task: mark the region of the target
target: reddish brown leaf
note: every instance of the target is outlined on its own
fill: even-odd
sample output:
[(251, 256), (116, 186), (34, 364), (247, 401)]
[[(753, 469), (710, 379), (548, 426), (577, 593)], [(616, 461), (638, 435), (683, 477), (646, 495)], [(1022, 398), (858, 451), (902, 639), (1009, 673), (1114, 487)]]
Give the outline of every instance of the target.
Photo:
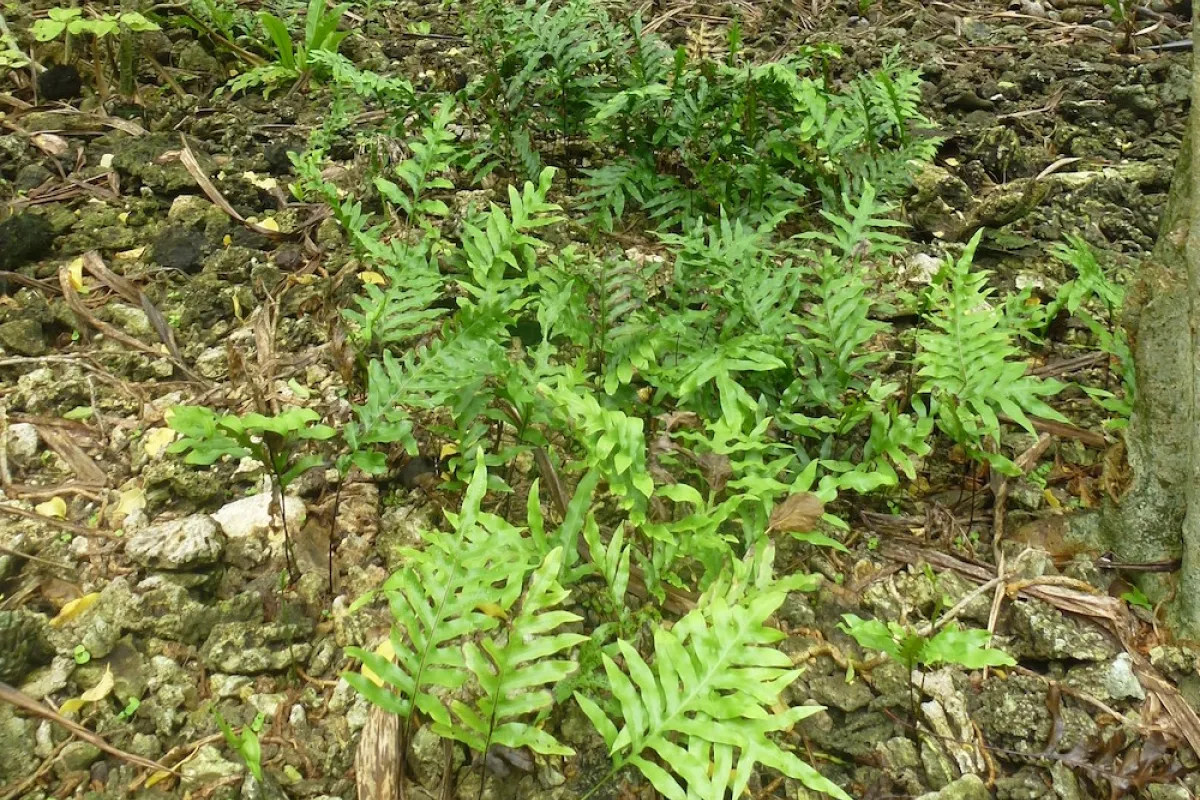
[(816, 527), (824, 512), (824, 503), (812, 492), (799, 492), (788, 497), (773, 510), (770, 518), (768, 530), (795, 533), (811, 532)]

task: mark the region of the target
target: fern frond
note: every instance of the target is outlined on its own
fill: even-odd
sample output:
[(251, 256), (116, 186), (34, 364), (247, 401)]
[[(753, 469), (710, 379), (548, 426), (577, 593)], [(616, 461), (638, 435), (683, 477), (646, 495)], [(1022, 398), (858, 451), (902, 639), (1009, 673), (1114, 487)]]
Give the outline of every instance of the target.
[(587, 640), (587, 636), (570, 633), (553, 633), (559, 627), (583, 619), (576, 614), (556, 609), (570, 594), (557, 581), (563, 560), (562, 548), (554, 548), (532, 574), (517, 614), (500, 640), (485, 635), (480, 644), (468, 640), (463, 646), (464, 663), (478, 685), (479, 697), (471, 704), (458, 700), (451, 701), (450, 708), (457, 722), (435, 722), (432, 729), (438, 735), (462, 742), (477, 752), (486, 753), (491, 745), (496, 744), (511, 748), (527, 747), (540, 754), (573, 755), (574, 751), (558, 742), (551, 734), (521, 719), (553, 705), (553, 696), (545, 687), (567, 678), (579, 667), (574, 661), (555, 657)]
[(454, 134), (448, 129), (455, 115), (455, 106), (447, 101), (437, 108), (429, 125), (422, 130), (422, 139), (410, 141), (408, 145), (414, 156), (401, 162), (394, 167), (394, 174), (407, 186), (407, 191), (389, 179), (377, 175), (374, 182), (381, 194), (392, 204), (402, 209), (411, 221), (423, 215), (446, 217), (450, 210), (443, 201), (426, 197), (428, 191), (454, 189), (454, 184), (443, 175), (450, 169), (456, 152)]
[(425, 550), (405, 549), (405, 567), (391, 576), (382, 587), (396, 621), (389, 641), (395, 660), (357, 648), (348, 648), (348, 654), (358, 659), (380, 680), (378, 684), (362, 673), (346, 673), (344, 679), (371, 701), (405, 720), (406, 729), (417, 709), (441, 725), (453, 724), (442, 697), (462, 688), (472, 675), (462, 647), (464, 640), (497, 627), (499, 620), (480, 609), (491, 608), (510, 609), (519, 597), (524, 579), (531, 565), (526, 540), (511, 526), (490, 530), (480, 524), (479, 505), (486, 490), (486, 468), (478, 464), (458, 514), (448, 514), (456, 535), (424, 531)]
[(618, 640), (625, 670), (605, 654), (604, 667), (622, 716), (620, 729), (590, 698), (576, 692), (576, 700), (605, 740), (617, 770), (628, 764), (636, 766), (663, 796), (672, 800), (741, 797), (759, 763), (802, 782), (806, 787), (845, 800), (851, 800), (847, 794), (791, 752), (779, 747), (768, 735), (785, 730), (822, 709), (818, 706), (796, 706), (779, 713), (776, 708), (783, 690), (799, 675), (790, 658), (774, 645), (785, 636), (765, 623), (786, 597), (788, 591), (772, 587), (732, 604), (719, 594), (680, 620), (672, 629), (655, 629), (653, 663), (649, 665), (629, 642)]
[[(1058, 393), (1063, 384), (1029, 377), (1001, 311), (990, 304), (991, 291), (987, 286), (987, 271), (972, 271), (971, 263), (982, 233), (976, 234), (958, 259), (949, 261), (930, 290), (930, 306), (936, 310), (928, 320), (933, 328), (918, 332), (917, 374), (923, 379), (918, 390), (931, 396), (939, 427), (956, 441), (971, 448), (982, 457), (981, 443), (984, 437), (999, 441), (1001, 427), (996, 413), (1004, 413), (1031, 433), (1035, 431), (1026, 414), (1034, 414), (1065, 422), (1065, 418), (1041, 398)], [(1012, 466), (1000, 458), (993, 462), (1006, 469)]]

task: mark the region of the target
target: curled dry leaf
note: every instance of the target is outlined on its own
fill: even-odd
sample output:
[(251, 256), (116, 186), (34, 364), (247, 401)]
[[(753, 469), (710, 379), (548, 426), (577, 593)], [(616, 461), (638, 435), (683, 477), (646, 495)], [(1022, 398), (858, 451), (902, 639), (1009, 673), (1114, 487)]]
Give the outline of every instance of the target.
[(49, 133), (35, 133), (30, 138), (31, 143), (45, 154), (54, 157), (59, 157), (67, 154), (70, 148), (68, 141), (64, 137)]
[(800, 533), (812, 531), (816, 527), (824, 512), (824, 503), (812, 492), (799, 492), (788, 497), (774, 509), (770, 518), (768, 532), (780, 531), (792, 533)]

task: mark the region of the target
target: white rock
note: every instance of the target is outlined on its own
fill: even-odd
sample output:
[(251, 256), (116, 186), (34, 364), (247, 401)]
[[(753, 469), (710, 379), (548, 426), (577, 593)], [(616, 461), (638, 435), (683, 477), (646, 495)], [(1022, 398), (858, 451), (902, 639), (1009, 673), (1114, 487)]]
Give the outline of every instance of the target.
[[(234, 539), (266, 534), (273, 548), (282, 548), (283, 538), (282, 525), (271, 515), (272, 492), (265, 492), (229, 503), (213, 514), (213, 518), (227, 537)], [(288, 495), (284, 500), (288, 529), (294, 531), (299, 530), (307, 516), (306, 506), (300, 498)]]
[(7, 443), (8, 457), (11, 463), (20, 467), (30, 466), (36, 460), (40, 445), (40, 438), (36, 426), (29, 423), (15, 423), (8, 426)]
[(216, 563), (224, 552), (225, 536), (213, 518), (205, 514), (195, 514), (188, 517), (150, 525), (130, 537), (126, 543), (126, 553), (135, 563), (154, 568), (181, 570), (209, 566)]

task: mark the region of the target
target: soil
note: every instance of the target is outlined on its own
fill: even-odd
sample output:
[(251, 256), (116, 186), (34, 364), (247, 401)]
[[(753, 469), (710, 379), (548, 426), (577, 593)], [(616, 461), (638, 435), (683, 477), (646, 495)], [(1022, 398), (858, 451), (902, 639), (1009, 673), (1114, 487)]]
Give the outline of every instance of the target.
[[(113, 681), (100, 700), (68, 714), (126, 756), (107, 753), (55, 723), (0, 702), (0, 798), (285, 796), (300, 798), (355, 798), (354, 753), (371, 708), (343, 679), (346, 645), (373, 647), (386, 631), (386, 613), (350, 614), (348, 605), (398, 567), (401, 550), (457, 500), (441, 496), (434, 453), (406, 463), (387, 482), (353, 481), (336, 498), (334, 577), (328, 575), (334, 476), (315, 469), (298, 482), (287, 509), (302, 576), (284, 588), (261, 472), (242, 462), (198, 470), (167, 453), (166, 409), (185, 401), (245, 411), (254, 384), (274, 402), (316, 396), (331, 420), (350, 415), (334, 319), (358, 286), (349, 247), (324, 210), (291, 198), (289, 156), (327, 115), (330, 96), (316, 84), (278, 93), (212, 96), (225, 79), (226, 54), (184, 27), (146, 43), (175, 86), (145, 67), (136, 103), (101, 102), (86, 74), (55, 66), (31, 86), (27, 73), (0, 74), (0, 470), (0, 588), (0, 679), (51, 708)], [(781, 608), (782, 647), (805, 669), (786, 699), (827, 706), (790, 733), (790, 745), (857, 798), (1188, 798), (1200, 792), (1197, 762), (1164, 696), (1200, 705), (1196, 654), (1171, 644), (1150, 611), (1134, 607), (1126, 634), (1044, 599), (1005, 603), (997, 630), (1022, 667), (1000, 674), (931, 667), (916, 705), (903, 666), (876, 662), (836, 626), (843, 613), (912, 619), (967, 601), (958, 619), (979, 628), (990, 622), (992, 592), (977, 595), (968, 569), (920, 557), (911, 535), (974, 563), (990, 560), (988, 512), (975, 511), (958, 454), (943, 446), (893, 509), (845, 503), (836, 510), (852, 524), (850, 555), (785, 552), (828, 578), (820, 591)], [(917, 177), (900, 213), (912, 227), (905, 262), (944, 255), (985, 227), (978, 261), (1003, 293), (1031, 285), (1046, 299), (1071, 275), (1047, 248), (1077, 234), (1126, 276), (1152, 249), (1187, 114), (1191, 55), (1146, 49), (1188, 37), (1188, 24), (1164, 5), (1137, 20), (1136, 52), (1124, 52), (1122, 29), (1099, 2), (1024, 0), (1011, 3), (666, 2), (643, 3), (646, 19), (673, 44), (720, 43), (736, 18), (750, 50), (769, 58), (806, 43), (834, 42), (843, 49), (835, 80), (897, 58), (923, 69), (925, 106), (945, 144)], [(1127, 581), (1052, 526), (1064, 507), (1096, 506), (1122, 482), (1117, 437), (1100, 429), (1104, 417), (1082, 398), (1067, 396), (1063, 406), (1080, 431), (1055, 438), (1044, 487), (1021, 481), (1009, 493), (1009, 530), (1038, 522), (1015, 538), (1010, 556), (1031, 579), (1051, 573), (1094, 585), (1105, 602), (1130, 590)], [(444, 772), (454, 797), (576, 798), (608, 768), (602, 743), (577, 711), (551, 723), (578, 757), (539, 759), (532, 771), (481, 769), (422, 729), (410, 745), (411, 796), (440, 796)], [(364, 67), (453, 90), (477, 67), (442, 3), (399, 0), (359, 7), (343, 51)], [(265, 783), (253, 779), (218, 731), (214, 710), (237, 729), (259, 718)], [(1095, 351), (1081, 331), (1070, 329), (1030, 356), (1043, 366)], [(371, 161), (350, 132), (327, 155), (345, 166), (333, 179), (352, 184)], [(652, 797), (651, 790), (630, 773), (596, 796)], [(752, 784), (756, 798), (813, 796), (795, 782)], [(24, 30), (44, 3), (4, 5), (9, 28)], [(130, 755), (172, 766), (178, 774), (157, 774), (130, 762)], [(218, 208), (197, 183), (198, 170), (230, 207)], [(93, 250), (115, 279), (79, 260)], [(1104, 370), (1093, 360), (1079, 370), (1102, 383)], [(1150, 672), (1168, 688), (1147, 692)], [(425, 35), (395, 34), (424, 22)]]

